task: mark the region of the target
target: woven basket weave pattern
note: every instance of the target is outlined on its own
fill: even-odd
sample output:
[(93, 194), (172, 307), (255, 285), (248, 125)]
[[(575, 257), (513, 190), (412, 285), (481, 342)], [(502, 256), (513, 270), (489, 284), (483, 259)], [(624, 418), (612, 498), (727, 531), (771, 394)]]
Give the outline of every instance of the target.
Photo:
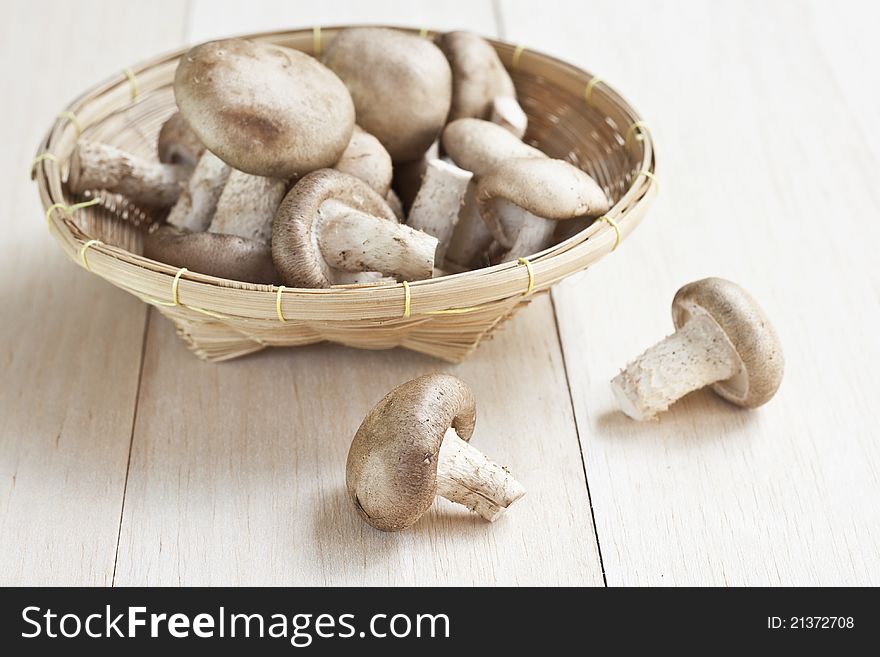
[[(610, 251), (637, 226), (657, 189), (652, 139), (634, 111), (607, 84), (595, 82), (590, 74), (551, 57), (492, 41), (502, 60), (511, 70), (520, 101), (530, 120), (526, 140), (553, 157), (565, 159), (588, 171), (615, 202), (605, 221), (596, 221), (568, 239), (529, 258), (527, 265), (516, 262), (409, 284), (340, 287), (324, 290), (297, 289), (239, 283), (181, 270), (140, 257), (144, 229), (162, 218), (141, 210), (117, 195), (99, 193), (100, 204), (68, 212), (65, 207), (89, 197), (70, 197), (64, 185), (69, 157), (79, 137), (105, 142), (142, 156), (154, 158), (156, 137), (162, 124), (175, 110), (172, 85), (176, 64), (183, 51), (143, 63), (86, 92), (64, 110), (41, 144), (37, 155), (51, 153), (36, 164), (35, 173), (50, 229), (69, 257), (94, 273), (152, 304), (175, 323), (178, 332), (198, 357), (214, 361), (237, 357), (270, 346), (301, 346), (326, 340), (360, 348), (382, 349), (400, 346), (451, 361), (460, 361), (535, 294), (547, 291), (554, 283), (593, 264)], [(310, 29), (257, 35), (249, 37), (314, 53), (317, 33)], [(321, 28), (319, 37), (326, 42), (341, 28)]]

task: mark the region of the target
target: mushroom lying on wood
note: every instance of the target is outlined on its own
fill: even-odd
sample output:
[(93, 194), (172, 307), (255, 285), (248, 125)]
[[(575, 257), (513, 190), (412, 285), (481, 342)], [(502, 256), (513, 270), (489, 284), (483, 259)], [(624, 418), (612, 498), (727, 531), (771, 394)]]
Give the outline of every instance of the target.
[(238, 39), (227, 39), (198, 45), (182, 56), (174, 81), (175, 98), (183, 116), (207, 148), (235, 169), (256, 175), (285, 179), (293, 178), (323, 167), (333, 166), (347, 147), (354, 125), (354, 107), (350, 94), (338, 77), (315, 59), (301, 52), (265, 43)]
[(365, 182), (379, 194), (384, 197), (389, 194), (393, 173), (393, 168), (390, 155), (377, 138), (355, 125), (350, 141), (341, 157), (334, 167), (337, 170), (359, 178)]
[(183, 117), (178, 111), (165, 121), (160, 130), (157, 142), (157, 152), (160, 163), (181, 164), (191, 169), (196, 166), (205, 149), (204, 145)]
[(453, 82), (452, 102), (449, 117), (450, 121), (467, 117), (491, 120), (520, 138), (526, 133), (527, 117), (516, 100), (516, 88), (496, 52), (489, 42), (474, 33), (458, 31), (439, 35), (438, 44), (450, 63)]
[(166, 220), (168, 224), (179, 229), (191, 232), (202, 232), (208, 229), (215, 212), (220, 197), (232, 169), (209, 150), (205, 150), (192, 174), (180, 192), (180, 197), (172, 208)]
[(413, 228), (424, 232), (437, 238), (438, 244), (435, 259), (437, 263), (443, 264), (446, 249), (458, 221), (463, 201), (473, 174), (441, 159), (429, 161), (422, 183), (409, 212), (407, 224)]
[(214, 233), (183, 233), (166, 226), (144, 237), (144, 256), (175, 267), (185, 267), (191, 271), (228, 279), (259, 284), (277, 284), (280, 279), (272, 261), (270, 248), (265, 244), (237, 236)]
[(92, 190), (103, 190), (124, 195), (134, 203), (148, 207), (161, 208), (173, 206), (180, 193), (180, 184), (188, 177), (190, 170), (183, 165), (161, 163), (136, 156), (109, 145), (80, 139), (71, 157), (68, 181), (70, 193), (77, 194)]
[(505, 261), (534, 254), (547, 246), (556, 228), (556, 221), (572, 219), (578, 217), (597, 217), (608, 211), (610, 205), (604, 191), (587, 173), (565, 161), (546, 158), (520, 158), (504, 162), (479, 179), (476, 196), (482, 218), (497, 241), (506, 251), (502, 252), (497, 261)]
[(784, 359), (779, 338), (766, 316), (753, 298), (739, 286), (722, 278), (707, 278), (686, 285), (677, 292), (672, 303), (672, 313), (676, 332), (643, 353), (612, 380), (612, 388), (621, 408), (626, 415), (637, 420), (651, 419), (685, 394), (710, 385), (717, 394), (734, 404), (747, 408), (760, 406), (771, 399), (780, 385), (784, 369)]
[(283, 180), (258, 176), (235, 170), (230, 173), (217, 202), (213, 217), (208, 228), (208, 232), (236, 235), (269, 244), (271, 240), (272, 224), (275, 214), (287, 190), (287, 182)]
[(356, 109), (357, 123), (384, 145), (395, 164), (418, 160), (436, 138), (445, 123), (450, 106), (452, 90), (452, 76), (448, 62), (442, 52), (429, 40), (393, 29), (369, 27), (342, 29), (328, 45), (323, 58), (324, 63), (340, 77), (350, 91)]
[(272, 250), (275, 264), (285, 283), (291, 286), (321, 288), (337, 284), (333, 279), (333, 269), (351, 272), (371, 271), (410, 281), (431, 278), (437, 241), (434, 237), (397, 223), (396, 217), (385, 201), (362, 180), (332, 169), (322, 169), (305, 176), (288, 192), (273, 221)]
[(444, 374), (430, 374), (405, 383), (388, 393), (367, 415), (353, 439), (346, 463), (346, 483), (348, 494), (356, 510), (364, 521), (381, 531), (398, 531), (410, 527), (427, 511), (437, 495), (463, 505), (491, 522), (500, 517), (509, 506), (524, 495), (524, 489), (505, 468), (489, 459), (469, 443), (475, 424), (475, 402), (470, 388), (458, 378)]

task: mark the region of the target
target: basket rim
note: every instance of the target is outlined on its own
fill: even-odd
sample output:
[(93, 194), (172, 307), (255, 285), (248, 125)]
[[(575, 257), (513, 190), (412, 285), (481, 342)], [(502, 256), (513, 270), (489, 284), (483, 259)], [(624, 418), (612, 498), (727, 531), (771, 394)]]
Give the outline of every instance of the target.
[[(92, 272), (154, 305), (176, 305), (223, 319), (269, 319), (268, 315), (301, 319), (336, 319), (341, 306), (350, 306), (360, 318), (407, 318), (420, 314), (464, 312), (503, 303), (513, 297), (543, 291), (565, 277), (582, 270), (616, 249), (640, 222), (657, 191), (656, 157), (651, 132), (634, 109), (614, 88), (582, 68), (553, 56), (497, 39), (485, 37), (494, 47), (509, 71), (515, 56), (519, 71), (528, 72), (539, 64), (552, 66), (572, 76), (596, 82), (591, 89), (594, 108), (610, 107), (631, 119), (627, 131), (637, 128), (632, 146), (641, 149), (641, 162), (627, 190), (605, 215), (612, 221), (596, 221), (576, 235), (528, 257), (528, 264), (515, 261), (413, 282), (341, 286), (319, 289), (253, 284), (191, 272), (149, 259), (125, 249), (94, 241), (61, 212), (50, 210), (76, 202), (65, 194), (61, 165), (68, 159), (78, 136), (64, 112), (72, 112), (77, 116), (94, 101), (105, 96), (122, 103), (132, 84), (127, 73), (119, 73), (89, 87), (70, 102), (52, 124), (37, 149), (37, 156), (48, 152), (54, 157), (37, 162), (33, 173), (50, 229), (69, 257)], [(187, 45), (126, 67), (138, 80), (175, 62), (192, 47)], [(236, 37), (273, 42), (314, 35), (314, 27), (240, 34)], [(424, 28), (362, 24), (319, 27), (320, 34), (328, 38), (348, 27), (384, 27), (424, 36)], [(447, 308), (449, 294), (466, 291), (482, 298), (462, 308)], [(233, 301), (230, 316), (220, 315), (231, 307), (210, 302), (211, 290), (221, 290), (226, 298)], [(336, 312), (296, 312), (319, 297), (321, 307), (331, 303)], [(83, 130), (128, 106), (122, 104), (93, 122), (83, 121)], [(201, 299), (198, 305), (177, 303), (185, 288), (188, 298)], [(144, 86), (145, 95), (166, 85)], [(125, 269), (126, 284), (119, 280), (120, 267)], [(436, 30), (427, 30), (427, 34), (442, 33)]]

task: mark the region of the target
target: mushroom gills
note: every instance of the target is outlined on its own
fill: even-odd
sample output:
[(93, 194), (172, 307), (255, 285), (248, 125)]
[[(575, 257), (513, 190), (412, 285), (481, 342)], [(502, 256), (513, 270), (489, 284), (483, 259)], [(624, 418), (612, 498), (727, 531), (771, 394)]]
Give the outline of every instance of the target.
[(68, 185), (70, 192), (77, 194), (92, 190), (102, 190), (123, 195), (133, 202), (146, 207), (163, 208), (173, 206), (179, 197), (181, 184), (189, 175), (190, 169), (184, 165), (163, 163), (139, 157), (107, 144), (80, 139), (71, 158)]
[(714, 383), (735, 378), (743, 369), (743, 363), (732, 343), (716, 321), (703, 312), (694, 315), (677, 331), (649, 349), (632, 362), (612, 380), (612, 388), (621, 409), (628, 416), (637, 420), (652, 419), (686, 394)]
[(316, 233), (317, 245), (326, 263), (332, 268), (350, 272), (363, 271), (378, 272), (410, 281), (432, 277), (437, 239), (421, 231), (367, 214), (341, 202), (331, 199), (322, 203), (318, 213), (318, 225)]
[(468, 442), (461, 439), (454, 428), (449, 428), (444, 435), (439, 451), (437, 473), (437, 494), (453, 502), (461, 504), (490, 522), (497, 520), (509, 506), (521, 498), (525, 493), (523, 486), (515, 479), (507, 469), (491, 460)]

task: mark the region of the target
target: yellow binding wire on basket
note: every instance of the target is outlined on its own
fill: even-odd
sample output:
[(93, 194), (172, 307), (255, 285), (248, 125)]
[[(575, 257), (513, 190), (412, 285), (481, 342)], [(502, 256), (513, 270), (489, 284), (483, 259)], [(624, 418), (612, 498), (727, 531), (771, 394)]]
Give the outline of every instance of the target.
[(404, 302), (403, 319), (408, 319), (411, 315), (411, 293), (410, 286), (407, 280), (402, 282), (404, 293)]
[(79, 257), (82, 265), (87, 271), (92, 272), (87, 258), (87, 252), (90, 247), (97, 245), (101, 245), (105, 244), (100, 240), (96, 239), (91, 239), (84, 243), (80, 249), (79, 253)]
[(75, 129), (76, 133), (77, 139), (81, 136), (82, 132), (82, 128), (80, 123), (78, 119), (75, 114), (71, 111), (63, 111), (57, 115), (59, 119), (68, 119)]
[(610, 252), (614, 252), (621, 242), (622, 237), (620, 228), (618, 223), (612, 218), (606, 215), (604, 215), (595, 220), (604, 222), (610, 225), (614, 229), (616, 236), (615, 242)]
[(171, 289), (172, 301), (170, 302), (157, 299), (150, 297), (142, 297), (143, 300), (153, 305), (168, 307), (181, 307), (218, 319), (230, 319), (229, 316), (214, 312), (200, 307), (180, 303), (179, 292), (180, 281), (183, 274), (189, 271), (186, 267), (178, 269), (173, 278)]
[(125, 67), (121, 70), (128, 80), (130, 85), (131, 101), (137, 100), (138, 92), (138, 86), (136, 78), (134, 73), (130, 67)]
[(52, 226), (51, 219), (52, 213), (56, 210), (60, 209), (69, 215), (78, 210), (96, 205), (100, 203), (100, 198), (94, 198), (89, 200), (69, 205), (62, 203), (54, 203), (48, 207), (45, 214), (47, 224), (50, 230)]
[(631, 137), (633, 137), (634, 133), (638, 130), (638, 134), (636, 136), (637, 141), (641, 141), (642, 137), (641, 133), (648, 127), (643, 121), (639, 120), (630, 125), (627, 131), (625, 136), (624, 143), (626, 146), (629, 142)]
[[(473, 306), (426, 311), (422, 314), (429, 315), (452, 315), (465, 314), (481, 310), (491, 306), (493, 302)], [(518, 258), (516, 263), (526, 268), (528, 277), (526, 290), (522, 294), (523, 297), (527, 297), (533, 292), (535, 283), (535, 274), (531, 262), (526, 258)], [(409, 318), (411, 313), (411, 295), (409, 283), (404, 280), (403, 284), (405, 292), (404, 305), (404, 318)]]
[(588, 106), (593, 106), (592, 99), (592, 94), (594, 89), (596, 85), (603, 82), (602, 78), (595, 76), (587, 83), (584, 94), (585, 101)]
[(429, 38), (430, 32), (431, 31), (427, 29), (429, 28), (422, 27), (419, 32), (419, 36), (422, 38)]
[(525, 49), (524, 45), (518, 45), (514, 50), (512, 55), (511, 62), (511, 69), (516, 72), (519, 68), (520, 59), (522, 54)]
[(276, 313), (278, 318), (280, 322), (285, 323), (287, 320), (284, 318), (282, 310), (282, 294), (285, 287), (283, 285), (278, 287), (276, 298)]
[(659, 181), (655, 174), (648, 170), (640, 170), (636, 176), (643, 176), (649, 179), (655, 186), (658, 193), (659, 191)]
[(56, 164), (60, 164), (59, 158), (50, 152), (43, 152), (36, 156), (32, 161), (30, 171), (31, 179), (35, 179), (37, 165), (44, 161), (50, 161)]
[(314, 26), (312, 31), (313, 33), (313, 56), (318, 59), (321, 55), (321, 48), (322, 44), (321, 39), (321, 26)]
[(534, 288), (534, 279), (535, 281), (534, 272), (532, 266), (530, 262), (527, 258), (521, 257), (517, 259), (517, 263), (524, 265), (526, 268), (528, 276), (528, 282), (526, 291), (523, 294), (523, 296), (529, 296)]

